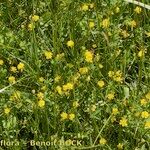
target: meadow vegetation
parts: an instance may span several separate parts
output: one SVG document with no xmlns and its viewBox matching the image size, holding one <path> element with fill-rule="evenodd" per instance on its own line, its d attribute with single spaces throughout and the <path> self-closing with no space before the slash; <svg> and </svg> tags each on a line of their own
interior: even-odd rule
<svg viewBox="0 0 150 150">
<path fill-rule="evenodd" d="M 0 1 L 0 149 L 5 150 L 50 150 L 57 149 L 70 150 L 74 149 L 101 150 L 150 150 L 150 10 L 138 6 L 121 0 L 31 0 L 7 0 L 5 1 Z M 149 0 L 141 0 L 141 2 L 150 5 Z M 31 140 L 38 143 L 32 145 Z M 50 141 L 51 145 L 43 143 Z"/>
</svg>

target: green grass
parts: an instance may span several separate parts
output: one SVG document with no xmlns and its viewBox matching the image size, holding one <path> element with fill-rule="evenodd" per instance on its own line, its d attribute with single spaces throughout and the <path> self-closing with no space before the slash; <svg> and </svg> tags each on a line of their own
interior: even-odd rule
<svg viewBox="0 0 150 150">
<path fill-rule="evenodd" d="M 17 150 L 48 150 L 59 149 L 70 150 L 74 149 L 109 150 L 116 150 L 119 143 L 123 145 L 123 150 L 150 150 L 150 64 L 150 29 L 150 11 L 143 8 L 138 15 L 134 10 L 136 5 L 126 3 L 119 0 L 111 0 L 107 1 L 101 0 L 88 1 L 72 0 L 44 0 L 40 1 L 36 0 L 29 1 L 23 0 L 9 0 L 0 2 L 0 101 L 0 149 Z M 30 140 L 42 142 L 51 142 L 51 146 L 45 146 L 40 143 L 41 146 L 33 146 Z M 85 56 L 86 49 L 91 53 L 92 62 L 88 62 Z M 73 145 L 59 144 L 64 141 L 69 140 L 80 143 Z M 81 9 L 84 4 L 89 5 L 94 3 L 94 7 L 84 11 Z M 52 58 L 46 60 L 45 51 L 52 52 Z M 119 76 L 113 75 L 109 78 L 109 71 L 114 71 L 114 74 L 120 70 Z M 128 125 L 121 126 L 122 117 L 126 119 Z M 109 19 L 108 27 L 103 27 L 104 19 Z M 83 75 L 80 69 L 87 66 L 88 71 Z M 75 43 L 73 47 L 67 46 L 67 42 L 71 40 Z M 34 21 L 31 17 L 38 14 L 40 20 Z M 15 77 L 16 82 L 12 83 L 8 80 L 11 76 Z M 88 27 L 91 20 L 96 25 L 92 28 Z M 104 86 L 98 87 L 98 81 L 104 81 Z M 71 83 L 68 90 L 65 91 L 64 87 L 67 83 Z M 113 108 L 117 108 L 119 113 L 115 114 L 112 113 Z M 131 27 L 131 21 L 136 21 L 136 27 Z M 110 101 L 108 95 L 114 93 L 114 97 Z M 62 117 L 62 112 L 67 112 L 67 118 Z M 29 28 L 30 23 L 33 23 L 34 27 L 31 31 Z M 18 66 L 20 62 L 24 65 L 21 70 Z M 149 0 L 143 0 L 142 3 L 149 4 Z M 11 66 L 16 67 L 16 71 L 11 71 Z M 75 118 L 69 118 L 69 114 L 74 114 Z M 74 102 L 78 102 L 78 107 L 73 106 Z M 9 147 L 8 141 L 15 142 Z M 139 57 L 140 52 L 144 52 L 143 57 Z M 115 12 L 117 7 L 120 8 L 119 12 Z M 99 142 L 104 138 L 105 139 L 104 143 Z M 62 77 L 56 82 L 58 76 Z M 61 91 L 57 91 L 58 85 Z M 124 36 L 127 31 L 128 37 Z M 44 100 L 45 105 L 41 106 Z M 44 81 L 39 80 L 43 77 Z M 73 85 L 73 90 L 70 86 Z"/>
</svg>

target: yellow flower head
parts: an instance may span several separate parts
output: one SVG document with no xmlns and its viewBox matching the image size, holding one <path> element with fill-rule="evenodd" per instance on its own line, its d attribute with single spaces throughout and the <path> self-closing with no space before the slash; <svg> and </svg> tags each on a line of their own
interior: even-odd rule
<svg viewBox="0 0 150 150">
<path fill-rule="evenodd" d="M 40 77 L 39 80 L 39 82 L 42 82 L 40 83 L 44 82 L 45 79 L 42 77 Z"/>
<path fill-rule="evenodd" d="M 42 108 L 45 106 L 45 101 L 42 99 L 41 98 L 38 102 L 38 106 Z"/>
<path fill-rule="evenodd" d="M 67 46 L 72 48 L 73 46 L 74 48 L 74 42 L 71 40 L 67 42 Z"/>
<path fill-rule="evenodd" d="M 1 58 L 0 61 L 0 66 L 4 64 L 4 62 Z"/>
<path fill-rule="evenodd" d="M 94 28 L 95 24 L 93 21 L 90 21 L 89 24 L 89 28 Z"/>
<path fill-rule="evenodd" d="M 145 99 L 141 99 L 140 102 L 141 105 L 144 106 L 147 104 L 147 100 Z"/>
<path fill-rule="evenodd" d="M 62 58 L 66 55 L 63 53 L 59 53 L 61 54 L 57 54 L 55 58 L 58 62 L 59 61 L 62 59 L 64 59 Z"/>
<path fill-rule="evenodd" d="M 75 108 L 79 107 L 79 105 L 78 101 L 74 101 L 73 104 L 74 109 Z"/>
<path fill-rule="evenodd" d="M 138 57 L 140 57 L 140 58 L 144 56 L 144 50 L 140 50 L 138 53 Z"/>
<path fill-rule="evenodd" d="M 84 55 L 85 56 L 85 60 L 88 62 L 92 63 L 93 61 L 93 53 L 92 52 L 87 50 Z"/>
<path fill-rule="evenodd" d="M 46 59 L 48 59 L 48 60 L 52 58 L 53 54 L 51 51 L 44 51 L 44 56 L 45 54 Z"/>
<path fill-rule="evenodd" d="M 123 144 L 119 143 L 117 146 L 118 149 L 123 149 Z"/>
<path fill-rule="evenodd" d="M 31 32 L 35 27 L 33 23 L 29 23 L 31 24 L 28 24 L 28 28 Z"/>
<path fill-rule="evenodd" d="M 32 21 L 36 22 L 37 21 L 39 20 L 39 16 L 37 15 L 33 15 L 32 17 Z"/>
<path fill-rule="evenodd" d="M 60 81 L 61 77 L 62 76 L 58 75 L 54 78 L 54 82 L 56 83 Z"/>
<path fill-rule="evenodd" d="M 91 107 L 91 111 L 94 112 L 96 109 L 96 105 L 92 105 Z"/>
<path fill-rule="evenodd" d="M 17 100 L 21 98 L 21 92 L 19 91 L 15 91 L 12 96 L 13 101 L 14 100 Z"/>
<path fill-rule="evenodd" d="M 97 48 L 97 45 L 95 44 L 92 45 L 93 48 Z"/>
<path fill-rule="evenodd" d="M 149 32 L 144 33 L 148 36 L 146 37 L 150 37 L 150 32 Z"/>
<path fill-rule="evenodd" d="M 63 112 L 59 115 L 61 116 L 61 120 L 65 120 L 68 119 L 68 114 L 65 112 Z"/>
<path fill-rule="evenodd" d="M 115 115 L 117 115 L 119 111 L 118 112 L 118 108 L 113 108 L 112 110 L 112 114 Z"/>
<path fill-rule="evenodd" d="M 104 28 L 108 28 L 110 25 L 110 21 L 107 17 L 107 19 L 104 19 L 102 22 L 102 27 Z"/>
<path fill-rule="evenodd" d="M 120 8 L 118 7 L 115 8 L 115 13 L 119 13 L 120 12 Z"/>
<path fill-rule="evenodd" d="M 147 111 L 143 111 L 141 114 L 141 117 L 144 118 L 148 118 L 149 117 L 149 113 Z"/>
<path fill-rule="evenodd" d="M 150 128 L 150 121 L 147 121 L 145 124 L 145 128 Z"/>
<path fill-rule="evenodd" d="M 81 68 L 79 70 L 80 74 L 84 74 L 88 73 L 88 68 L 86 67 Z"/>
<path fill-rule="evenodd" d="M 17 69 L 15 66 L 11 66 L 10 69 L 11 72 L 16 73 Z"/>
<path fill-rule="evenodd" d="M 106 139 L 102 138 L 99 140 L 99 142 L 101 145 L 105 145 L 107 143 Z"/>
<path fill-rule="evenodd" d="M 68 115 L 68 119 L 71 120 L 73 120 L 75 118 L 75 114 L 72 113 Z"/>
<path fill-rule="evenodd" d="M 130 34 L 125 30 L 122 30 L 121 33 L 121 35 L 125 38 L 129 37 Z"/>
<path fill-rule="evenodd" d="M 88 11 L 89 10 L 89 6 L 87 4 L 83 4 L 81 8 L 82 11 Z"/>
<path fill-rule="evenodd" d="M 99 87 L 101 87 L 102 88 L 105 84 L 103 80 L 99 80 L 101 81 L 97 81 L 99 82 L 97 83 Z"/>
<path fill-rule="evenodd" d="M 146 96 L 146 99 L 150 100 L 150 91 L 146 94 L 145 98 Z"/>
<path fill-rule="evenodd" d="M 142 11 L 141 7 L 137 6 L 134 10 L 137 14 L 140 14 Z"/>
<path fill-rule="evenodd" d="M 114 71 L 110 71 L 108 72 L 108 76 L 111 77 L 114 81 L 122 83 L 123 79 L 122 74 L 123 73 L 119 70 L 115 72 Z"/>
<path fill-rule="evenodd" d="M 108 100 L 110 100 L 114 99 L 115 95 L 114 93 L 108 93 L 110 94 L 106 94 L 108 95 L 106 96 Z"/>
<path fill-rule="evenodd" d="M 58 87 L 57 85 L 56 90 L 58 93 L 58 94 L 62 95 L 63 94 L 62 89 L 59 85 Z"/>
<path fill-rule="evenodd" d="M 38 100 L 39 99 L 43 99 L 44 98 L 44 94 L 41 92 L 37 93 Z"/>
<path fill-rule="evenodd" d="M 63 89 L 64 91 L 71 90 L 73 89 L 74 85 L 72 83 L 68 83 L 64 85 L 63 84 Z"/>
<path fill-rule="evenodd" d="M 119 122 L 119 124 L 123 127 L 127 126 L 128 125 L 127 120 L 126 118 L 122 118 Z"/>
<path fill-rule="evenodd" d="M 17 66 L 17 69 L 21 71 L 22 72 L 24 68 L 24 63 L 20 62 Z"/>
<path fill-rule="evenodd" d="M 96 4 L 92 3 L 88 5 L 90 6 L 89 7 L 92 9 L 93 9 L 95 5 Z"/>
<path fill-rule="evenodd" d="M 133 28 L 137 26 L 137 24 L 135 20 L 133 20 L 130 22 L 130 26 Z"/>
<path fill-rule="evenodd" d="M 14 76 L 10 76 L 8 79 L 9 83 L 15 83 L 16 81 L 15 82 L 15 77 Z"/>
<path fill-rule="evenodd" d="M 5 108 L 4 111 L 4 112 L 7 116 L 10 112 L 10 108 Z"/>
</svg>

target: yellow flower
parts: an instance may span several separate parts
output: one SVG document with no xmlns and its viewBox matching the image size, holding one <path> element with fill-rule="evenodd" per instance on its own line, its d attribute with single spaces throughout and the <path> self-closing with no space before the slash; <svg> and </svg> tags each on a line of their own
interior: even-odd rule
<svg viewBox="0 0 150 150">
<path fill-rule="evenodd" d="M 74 109 L 75 108 L 79 107 L 79 105 L 78 101 L 74 101 L 73 104 Z"/>
<path fill-rule="evenodd" d="M 113 72 L 115 71 L 109 71 L 108 74 L 109 77 L 113 77 L 115 73 Z"/>
<path fill-rule="evenodd" d="M 53 55 L 54 54 L 50 51 L 44 51 L 44 56 L 45 54 L 46 59 L 51 59 Z"/>
<path fill-rule="evenodd" d="M 63 91 L 72 90 L 74 85 L 72 83 L 68 83 L 64 85 L 63 86 L 63 90 L 65 90 Z"/>
<path fill-rule="evenodd" d="M 115 81 L 122 83 L 123 77 L 122 76 L 122 72 L 119 70 L 115 72 L 113 71 L 109 71 L 108 74 L 109 78 L 110 77 Z"/>
<path fill-rule="evenodd" d="M 121 33 L 124 38 L 130 37 L 129 36 L 129 34 L 126 30 L 122 30 Z"/>
<path fill-rule="evenodd" d="M 110 100 L 114 99 L 114 93 L 109 93 L 109 95 L 108 93 L 106 97 L 109 99 L 107 100 Z"/>
<path fill-rule="evenodd" d="M 96 109 L 96 105 L 92 105 L 91 107 L 91 111 L 94 112 Z"/>
<path fill-rule="evenodd" d="M 140 102 L 140 104 L 145 106 L 147 103 L 146 99 L 141 99 Z"/>
<path fill-rule="evenodd" d="M 97 83 L 99 87 L 101 87 L 102 88 L 105 84 L 103 80 L 99 80 L 101 81 L 97 81 L 99 82 Z"/>
<path fill-rule="evenodd" d="M 17 69 L 21 71 L 22 72 L 24 68 L 24 63 L 20 62 L 17 66 Z"/>
<path fill-rule="evenodd" d="M 70 63 L 66 63 L 68 64 L 66 66 L 70 68 L 74 67 L 74 65 Z"/>
<path fill-rule="evenodd" d="M 87 4 L 83 4 L 81 8 L 81 10 L 85 11 L 89 10 L 89 6 Z"/>
<path fill-rule="evenodd" d="M 143 111 L 141 114 L 141 117 L 144 118 L 148 118 L 149 117 L 149 113 L 147 111 Z"/>
<path fill-rule="evenodd" d="M 56 90 L 58 93 L 58 94 L 62 95 L 63 91 L 62 93 L 62 89 L 59 85 L 58 87 L 57 85 Z"/>
<path fill-rule="evenodd" d="M 142 50 L 141 49 L 138 53 L 138 57 L 143 57 L 144 55 L 144 51 Z"/>
<path fill-rule="evenodd" d="M 122 83 L 123 78 L 120 76 L 116 77 L 114 77 L 114 80 L 118 82 Z"/>
<path fill-rule="evenodd" d="M 102 27 L 104 28 L 108 28 L 110 26 L 110 22 L 109 19 L 104 19 L 102 22 Z"/>
<path fill-rule="evenodd" d="M 107 143 L 106 139 L 102 138 L 99 140 L 99 142 L 101 145 L 105 145 Z"/>
<path fill-rule="evenodd" d="M 93 9 L 95 4 L 93 3 L 91 3 L 90 5 L 89 3 L 89 7 L 92 9 Z"/>
<path fill-rule="evenodd" d="M 86 67 L 81 68 L 79 70 L 80 74 L 84 74 L 88 73 L 88 68 Z"/>
<path fill-rule="evenodd" d="M 117 146 L 118 149 L 123 149 L 123 144 L 119 143 Z"/>
<path fill-rule="evenodd" d="M 91 77 L 89 76 L 87 76 L 86 80 L 88 83 L 91 79 Z"/>
<path fill-rule="evenodd" d="M 15 77 L 14 76 L 10 76 L 8 79 L 9 83 L 15 83 L 16 81 L 15 82 Z"/>
<path fill-rule="evenodd" d="M 42 108 L 43 107 L 45 106 L 45 101 L 42 99 L 41 98 L 38 102 L 38 106 Z"/>
<path fill-rule="evenodd" d="M 36 21 L 35 22 L 39 20 L 39 16 L 37 15 L 33 15 L 32 17 L 32 21 Z"/>
<path fill-rule="evenodd" d="M 4 112 L 7 116 L 10 112 L 10 108 L 5 108 L 4 111 Z"/>
<path fill-rule="evenodd" d="M 117 115 L 119 111 L 118 112 L 118 108 L 113 108 L 112 110 L 112 114 L 115 115 Z"/>
<path fill-rule="evenodd" d="M 75 118 L 75 114 L 72 113 L 68 115 L 68 119 L 71 120 L 73 120 Z"/>
<path fill-rule="evenodd" d="M 59 115 L 61 116 L 61 120 L 69 119 L 68 118 L 68 114 L 65 112 L 63 112 Z"/>
<path fill-rule="evenodd" d="M 93 53 L 92 52 L 87 50 L 84 55 L 85 56 L 85 60 L 88 62 L 92 63 L 93 61 Z"/>
<path fill-rule="evenodd" d="M 150 100 L 150 91 L 146 94 L 145 98 L 146 96 L 146 99 Z"/>
<path fill-rule="evenodd" d="M 4 63 L 4 62 L 1 58 L 0 60 L 0 65 L 3 65 Z"/>
<path fill-rule="evenodd" d="M 137 24 L 135 20 L 133 20 L 130 22 L 130 26 L 133 28 L 137 26 Z"/>
<path fill-rule="evenodd" d="M 140 112 L 136 112 L 135 115 L 137 117 L 141 116 L 140 115 Z"/>
<path fill-rule="evenodd" d="M 58 62 L 59 61 L 66 55 L 63 53 L 59 53 L 61 54 L 57 54 L 55 58 Z"/>
<path fill-rule="evenodd" d="M 62 76 L 57 75 L 54 79 L 55 84 L 56 83 L 60 81 L 61 77 Z"/>
<path fill-rule="evenodd" d="M 150 128 L 150 121 L 147 121 L 145 124 L 145 128 Z"/>
<path fill-rule="evenodd" d="M 93 44 L 92 47 L 95 48 L 98 46 L 95 44 Z"/>
<path fill-rule="evenodd" d="M 120 12 L 120 8 L 118 7 L 116 7 L 115 12 L 115 13 L 119 13 Z"/>
<path fill-rule="evenodd" d="M 29 23 L 31 24 L 28 24 L 28 28 L 31 32 L 35 27 L 33 23 Z"/>
<path fill-rule="evenodd" d="M 11 72 L 16 73 L 17 69 L 15 66 L 11 66 L 10 69 Z"/>
<path fill-rule="evenodd" d="M 140 14 L 142 10 L 140 6 L 139 8 L 138 6 L 133 10 L 138 14 Z"/>
<path fill-rule="evenodd" d="M 93 28 L 95 25 L 96 24 L 92 21 L 90 21 L 89 24 L 89 28 Z"/>
<path fill-rule="evenodd" d="M 21 92 L 19 91 L 15 91 L 12 96 L 13 100 L 17 100 L 20 99 L 21 96 Z"/>
<path fill-rule="evenodd" d="M 67 46 L 72 48 L 73 46 L 74 48 L 74 42 L 71 40 L 67 42 Z"/>
<path fill-rule="evenodd" d="M 41 92 L 37 93 L 38 100 L 39 99 L 43 99 L 44 98 L 44 94 Z"/>
<path fill-rule="evenodd" d="M 101 64 L 99 64 L 99 68 L 102 69 L 103 67 L 103 65 Z"/>
<path fill-rule="evenodd" d="M 150 37 L 150 32 L 149 32 L 144 33 L 148 36 L 146 37 Z"/>
<path fill-rule="evenodd" d="M 42 77 L 40 77 L 39 80 L 39 82 L 42 82 L 40 83 L 44 82 L 45 79 Z"/>
<path fill-rule="evenodd" d="M 122 127 L 124 127 L 128 125 L 127 123 L 127 119 L 126 118 L 122 118 L 119 123 Z"/>
</svg>

